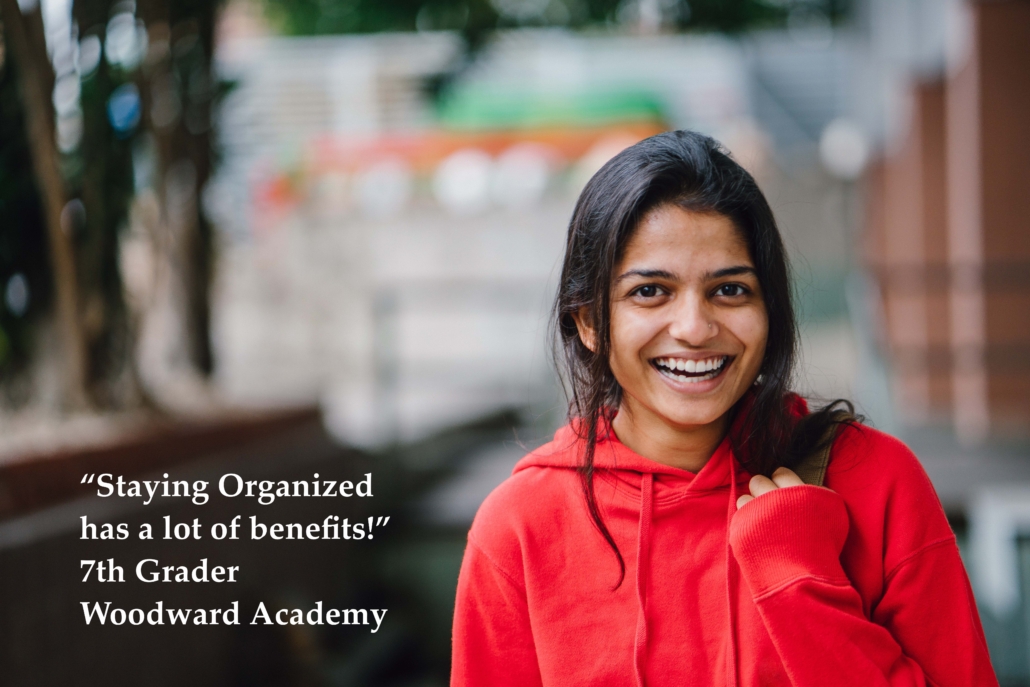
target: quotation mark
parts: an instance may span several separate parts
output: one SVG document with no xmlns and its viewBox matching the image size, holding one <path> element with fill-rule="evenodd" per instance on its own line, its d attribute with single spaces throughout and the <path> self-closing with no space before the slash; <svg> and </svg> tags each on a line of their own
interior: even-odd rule
<svg viewBox="0 0 1030 687">
<path fill-rule="evenodd" d="M 93 483 L 95 475 L 95 473 L 93 474 L 83 475 L 82 480 L 81 478 L 80 484 Z"/>
<path fill-rule="evenodd" d="M 368 526 L 367 535 L 368 539 L 373 539 L 374 537 L 372 530 L 374 526 L 381 526 L 385 525 L 389 522 L 390 516 L 380 516 L 376 517 L 370 516 L 367 518 Z"/>
</svg>

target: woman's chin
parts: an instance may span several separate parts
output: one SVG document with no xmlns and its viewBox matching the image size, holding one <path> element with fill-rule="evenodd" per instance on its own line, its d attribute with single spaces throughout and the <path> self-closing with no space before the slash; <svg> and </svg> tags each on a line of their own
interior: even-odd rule
<svg viewBox="0 0 1030 687">
<path fill-rule="evenodd" d="M 746 389 L 737 394 L 735 385 L 727 384 L 703 394 L 688 394 L 670 393 L 667 388 L 655 396 L 649 406 L 654 413 L 661 417 L 665 424 L 684 429 L 698 428 L 722 421 Z"/>
<path fill-rule="evenodd" d="M 667 424 L 678 429 L 686 431 L 707 427 L 720 422 L 725 414 L 725 412 L 719 412 L 715 409 L 698 409 L 693 412 L 678 412 L 671 410 L 667 413 L 660 413 Z"/>
<path fill-rule="evenodd" d="M 733 404 L 724 399 L 716 398 L 696 399 L 686 403 L 680 399 L 675 400 L 658 398 L 647 404 L 649 412 L 664 424 L 681 431 L 689 431 L 712 425 L 721 422 Z"/>
</svg>

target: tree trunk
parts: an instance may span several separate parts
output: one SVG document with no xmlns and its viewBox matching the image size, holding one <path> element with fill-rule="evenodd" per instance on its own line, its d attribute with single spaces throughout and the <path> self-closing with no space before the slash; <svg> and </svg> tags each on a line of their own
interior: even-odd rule
<svg viewBox="0 0 1030 687">
<path fill-rule="evenodd" d="M 147 25 L 154 45 L 165 47 L 152 50 L 139 76 L 145 126 L 149 127 L 154 143 L 154 179 L 153 198 L 159 213 L 145 233 L 150 236 L 156 265 L 153 297 L 146 312 L 142 313 L 138 356 L 140 376 L 148 393 L 161 405 L 173 410 L 201 409 L 211 400 L 206 378 L 213 366 L 210 338 L 209 294 L 213 267 L 211 230 L 201 209 L 201 193 L 211 173 L 210 115 L 214 80 L 211 65 L 213 46 L 214 3 L 195 3 L 187 7 L 163 0 L 140 0 L 136 13 Z M 156 103 L 179 102 L 174 112 L 153 111 Z"/>
<path fill-rule="evenodd" d="M 18 69 L 34 175 L 43 201 L 48 243 L 56 297 L 56 312 L 63 354 L 63 401 L 66 409 L 79 410 L 90 406 L 86 388 L 87 363 L 79 316 L 79 301 L 75 262 L 70 238 L 62 226 L 62 213 L 68 199 L 59 166 L 59 157 L 54 136 L 54 115 L 51 98 L 54 82 L 54 74 L 46 50 L 42 19 L 38 4 L 28 15 L 23 15 L 16 0 L 0 0 L 0 12 L 9 52 Z"/>
</svg>

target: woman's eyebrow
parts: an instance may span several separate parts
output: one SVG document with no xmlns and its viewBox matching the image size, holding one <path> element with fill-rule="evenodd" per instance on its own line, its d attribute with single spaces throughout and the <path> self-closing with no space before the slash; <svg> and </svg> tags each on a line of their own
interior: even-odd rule
<svg viewBox="0 0 1030 687">
<path fill-rule="evenodd" d="M 717 279 L 729 276 L 735 276 L 743 274 L 749 274 L 757 276 L 756 270 L 753 267 L 745 265 L 737 265 L 739 266 L 726 267 L 704 275 L 705 280 Z"/>
<path fill-rule="evenodd" d="M 623 273 L 614 280 L 614 284 L 617 284 L 623 280 L 632 276 L 637 276 L 645 278 L 654 278 L 670 280 L 676 280 L 679 278 L 674 274 L 665 270 L 655 269 L 634 269 Z"/>
</svg>

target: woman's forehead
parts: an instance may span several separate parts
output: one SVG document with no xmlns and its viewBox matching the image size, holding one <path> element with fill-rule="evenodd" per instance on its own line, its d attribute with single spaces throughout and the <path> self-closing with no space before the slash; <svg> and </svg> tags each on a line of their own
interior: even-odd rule
<svg viewBox="0 0 1030 687">
<path fill-rule="evenodd" d="M 668 204 L 654 209 L 643 218 L 627 244 L 616 270 L 616 278 L 623 270 L 640 268 L 673 271 L 719 268 L 723 266 L 714 264 L 728 261 L 738 264 L 753 266 L 746 241 L 731 219 L 718 213 L 698 213 Z"/>
</svg>

